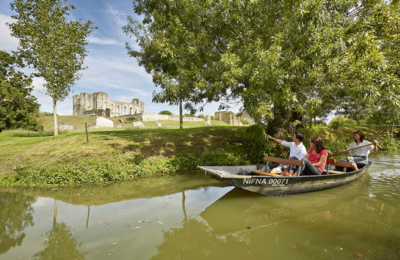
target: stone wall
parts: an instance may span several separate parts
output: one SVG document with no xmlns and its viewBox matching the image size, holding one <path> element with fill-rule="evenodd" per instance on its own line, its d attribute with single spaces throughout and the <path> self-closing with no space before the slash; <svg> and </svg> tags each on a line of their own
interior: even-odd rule
<svg viewBox="0 0 400 260">
<path fill-rule="evenodd" d="M 244 120 L 247 120 L 250 125 L 254 124 L 254 121 L 246 111 L 244 111 L 244 113 L 243 111 L 239 117 L 240 118 Z"/>
<path fill-rule="evenodd" d="M 144 104 L 140 99 L 134 98 L 131 103 L 115 101 L 111 101 L 106 93 L 102 92 L 97 92 L 92 94 L 84 93 L 80 93 L 80 95 L 73 95 L 73 115 L 86 115 L 88 116 L 103 115 L 107 117 L 113 117 L 127 115 L 133 115 L 141 113 L 145 113 L 145 108 Z"/>
<path fill-rule="evenodd" d="M 179 115 L 163 115 L 152 113 L 144 113 L 139 115 L 142 121 L 146 122 L 149 121 L 158 121 L 167 120 L 178 121 L 180 120 Z M 203 118 L 189 117 L 183 117 L 183 121 L 191 121 L 195 122 L 204 121 L 204 119 Z"/>
<path fill-rule="evenodd" d="M 240 118 L 236 117 L 236 116 L 233 112 L 227 111 L 217 111 L 219 112 L 215 112 L 215 116 L 214 114 L 215 120 L 221 121 L 233 126 L 242 126 L 242 123 L 240 122 Z"/>
</svg>

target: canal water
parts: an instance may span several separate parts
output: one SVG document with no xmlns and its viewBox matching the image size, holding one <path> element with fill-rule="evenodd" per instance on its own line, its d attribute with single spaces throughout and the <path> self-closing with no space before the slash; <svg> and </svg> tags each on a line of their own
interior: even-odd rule
<svg viewBox="0 0 400 260">
<path fill-rule="evenodd" d="M 344 186 L 324 191 L 286 196 L 272 197 L 258 195 L 225 185 L 208 178 L 201 173 L 167 178 L 124 182 L 107 185 L 48 189 L 24 189 L 0 188 L 0 259 L 173 259 L 349 259 L 400 259 L 400 153 L 373 154 L 370 159 L 375 162 L 367 173 L 361 179 Z"/>
</svg>

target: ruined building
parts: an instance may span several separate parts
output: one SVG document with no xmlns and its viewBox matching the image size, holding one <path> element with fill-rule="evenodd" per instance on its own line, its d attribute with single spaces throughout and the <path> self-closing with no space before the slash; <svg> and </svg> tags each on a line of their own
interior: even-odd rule
<svg viewBox="0 0 400 260">
<path fill-rule="evenodd" d="M 219 111 L 214 113 L 215 120 L 218 120 L 226 123 L 233 126 L 241 126 L 243 125 L 240 120 L 240 118 L 236 117 L 236 116 L 233 112 L 227 111 Z"/>
<path fill-rule="evenodd" d="M 132 99 L 132 102 L 128 103 L 125 102 L 111 101 L 106 93 L 102 92 L 97 92 L 92 94 L 84 93 L 80 93 L 80 95 L 73 95 L 73 115 L 83 115 L 92 116 L 99 115 L 107 117 L 113 117 L 125 115 L 132 115 L 145 113 L 145 108 L 144 103 L 137 98 Z"/>
</svg>

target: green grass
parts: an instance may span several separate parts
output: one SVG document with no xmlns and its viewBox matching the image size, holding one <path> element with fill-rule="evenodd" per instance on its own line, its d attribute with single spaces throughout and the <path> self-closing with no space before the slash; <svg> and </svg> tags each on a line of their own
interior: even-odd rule
<svg viewBox="0 0 400 260">
<path fill-rule="evenodd" d="M 173 174 L 180 171 L 195 169 L 201 152 L 205 160 L 210 161 L 210 153 L 216 155 L 211 157 L 224 163 L 245 163 L 245 160 L 223 151 L 238 148 L 234 143 L 236 130 L 240 127 L 223 126 L 197 127 L 192 123 L 190 128 L 178 129 L 172 124 L 164 128 L 131 128 L 89 129 L 89 144 L 86 144 L 85 130 L 63 131 L 58 137 L 37 134 L 26 131 L 7 131 L 0 134 L 0 149 L 5 152 L 0 154 L 0 176 L 7 177 L 18 175 L 18 182 L 29 181 L 39 183 L 76 183 L 99 182 L 123 179 L 127 176 L 131 178 L 142 176 Z"/>
<path fill-rule="evenodd" d="M 19 130 L 13 131 L 3 131 L 0 135 L 0 185 L 53 184 L 96 183 L 149 176 L 164 176 L 194 170 L 200 165 L 241 165 L 250 163 L 247 152 L 245 148 L 247 143 L 237 134 L 238 130 L 242 130 L 246 127 L 228 126 L 224 123 L 216 121 L 211 122 L 217 126 L 205 127 L 205 122 L 184 122 L 184 129 L 179 129 L 179 121 L 161 121 L 163 128 L 155 128 L 155 122 L 145 122 L 145 128 L 135 128 L 127 126 L 123 128 L 99 129 L 89 129 L 89 144 L 86 143 L 85 129 L 81 128 L 77 130 L 60 132 L 58 137 L 52 136 L 52 131 L 35 132 Z M 310 135 L 318 134 L 322 137 L 326 145 L 335 153 L 347 147 L 352 140 L 352 133 L 357 130 L 363 131 L 366 135 L 368 140 L 372 140 L 371 134 L 376 130 L 372 127 L 366 126 L 347 126 L 335 130 L 325 127 L 316 127 Z M 94 119 L 93 117 L 64 117 L 71 120 L 65 123 L 77 123 Z M 380 144 L 386 143 L 385 136 L 378 137 Z M 305 146 L 309 147 L 308 141 L 304 140 Z"/>
<path fill-rule="evenodd" d="M 58 123 L 69 123 L 75 126 L 76 130 L 81 130 L 85 128 L 85 122 L 89 126 L 95 123 L 97 117 L 89 116 L 57 116 Z M 41 116 L 39 121 L 43 125 L 45 133 L 53 131 L 52 127 L 54 127 L 54 120 L 53 116 Z M 165 120 L 167 121 L 156 121 L 157 122 L 162 124 L 162 128 L 174 128 L 179 129 L 179 121 Z M 183 127 L 186 128 L 201 127 L 205 126 L 205 121 L 196 122 L 188 121 L 183 121 Z M 115 126 L 120 125 L 119 119 L 126 120 L 130 116 L 125 116 L 121 117 L 114 117 L 106 118 L 113 121 Z M 150 121 L 152 122 L 144 122 L 145 128 L 156 128 L 155 121 Z M 215 126 L 229 126 L 225 123 L 220 121 L 211 121 L 211 124 Z M 125 125 L 124 128 L 130 128 L 132 124 L 130 123 Z"/>
</svg>

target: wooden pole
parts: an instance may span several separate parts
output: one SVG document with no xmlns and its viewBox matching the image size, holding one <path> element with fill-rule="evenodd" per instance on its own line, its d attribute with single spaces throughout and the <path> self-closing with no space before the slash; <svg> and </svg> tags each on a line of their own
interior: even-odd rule
<svg viewBox="0 0 400 260">
<path fill-rule="evenodd" d="M 85 123 L 86 135 L 87 143 L 89 143 L 88 137 L 87 124 L 88 123 Z"/>
<path fill-rule="evenodd" d="M 365 147 L 370 146 L 375 144 L 372 143 L 358 147 L 350 149 L 340 152 L 329 155 L 328 156 L 328 157 L 339 154 L 344 153 L 349 151 L 354 150 Z"/>
</svg>

